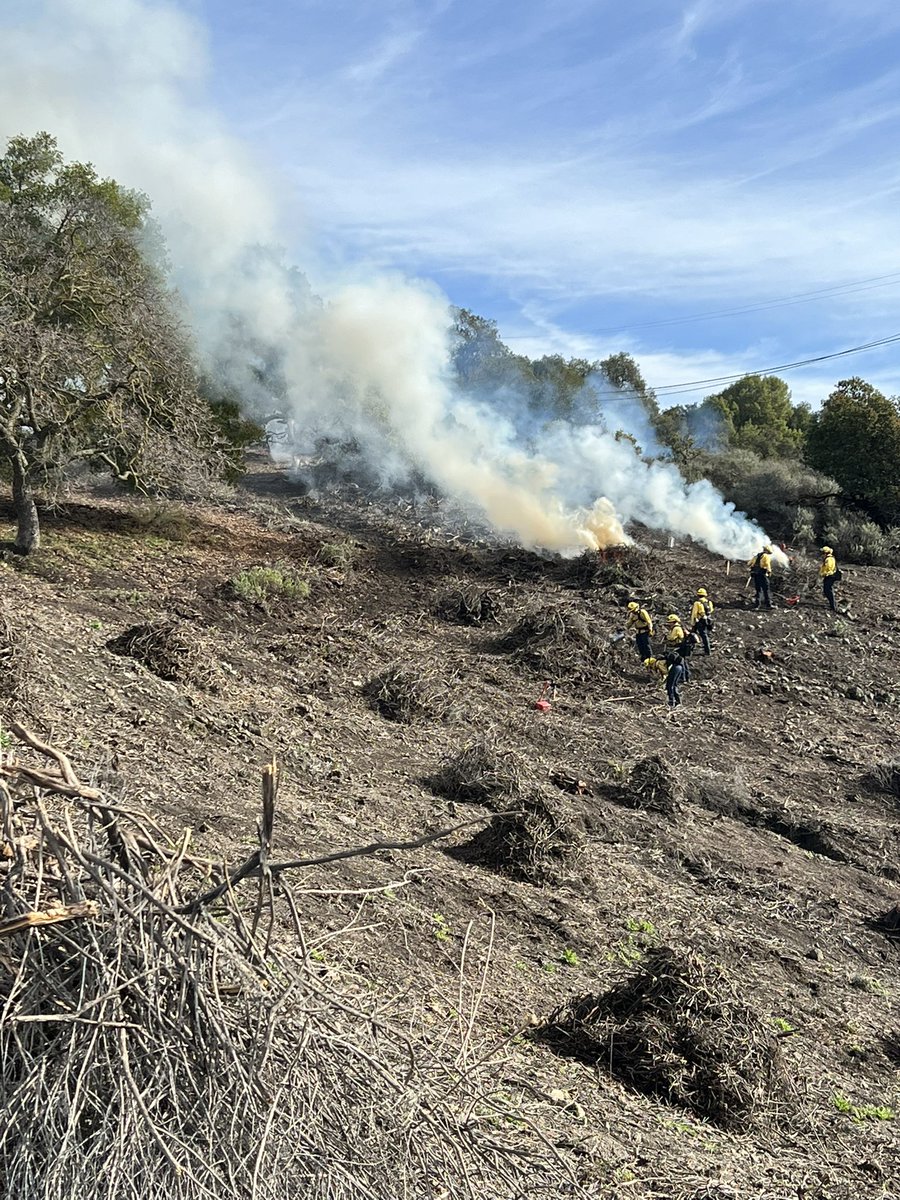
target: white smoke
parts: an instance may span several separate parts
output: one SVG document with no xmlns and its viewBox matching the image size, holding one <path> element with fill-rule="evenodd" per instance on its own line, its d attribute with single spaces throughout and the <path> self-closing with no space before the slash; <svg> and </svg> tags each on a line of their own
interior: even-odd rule
<svg viewBox="0 0 900 1200">
<path fill-rule="evenodd" d="M 275 254 L 258 248 L 278 241 L 277 188 L 205 100 L 206 53 L 203 32 L 179 5 L 150 0 L 6 0 L 0 22 L 4 59 L 0 82 L 0 138 L 49 130 L 67 157 L 87 160 L 125 185 L 147 191 L 167 238 L 179 286 L 186 295 L 199 342 L 249 397 L 263 404 L 254 356 L 277 358 L 281 394 L 300 426 L 353 438 L 386 481 L 416 470 L 524 546 L 566 552 L 627 541 L 623 525 L 630 520 L 689 536 L 727 557 L 749 556 L 763 543 L 764 533 L 726 504 L 707 482 L 687 486 L 673 466 L 643 462 L 631 442 L 614 437 L 618 427 L 633 433 L 647 453 L 652 432 L 641 408 L 623 393 L 621 405 L 606 400 L 606 418 L 538 429 L 485 399 L 461 395 L 450 372 L 450 306 L 431 285 L 384 276 L 327 290 L 321 304 Z"/>
</svg>

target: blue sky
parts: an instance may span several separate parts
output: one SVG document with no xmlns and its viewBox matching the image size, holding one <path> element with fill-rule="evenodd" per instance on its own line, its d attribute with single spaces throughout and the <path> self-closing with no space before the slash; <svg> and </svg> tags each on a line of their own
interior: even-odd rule
<svg viewBox="0 0 900 1200">
<path fill-rule="evenodd" d="M 3 0 L 7 70 L 18 44 L 40 62 L 47 39 L 15 42 L 15 29 L 65 10 L 134 25 L 123 85 L 134 89 L 143 37 L 153 38 L 155 61 L 164 61 L 167 31 L 179 42 L 172 78 L 186 96 L 187 112 L 237 133 L 263 169 L 280 206 L 282 236 L 315 283 L 378 268 L 433 279 L 452 301 L 497 320 L 504 339 L 518 351 L 599 357 L 619 349 L 632 352 L 654 386 L 764 368 L 900 333 L 900 129 L 900 6 L 888 0 L 631 0 L 516 0 Z M 45 66 L 27 100 L 13 70 L 3 100 L 20 130 L 29 113 L 55 129 L 65 122 L 75 91 L 81 104 L 73 149 L 105 162 L 93 146 L 111 117 L 100 110 L 95 76 L 59 83 L 56 110 L 48 102 L 51 72 Z M 818 402 L 839 378 L 859 373 L 891 393 L 900 391 L 900 345 L 786 374 L 798 399 Z M 69 34 L 56 53 L 56 80 L 79 71 Z M 162 91 L 160 108 L 173 128 L 186 123 Z M 822 289 L 845 289 L 798 303 L 763 305 Z M 179 13 L 195 17 L 200 29 L 187 38 Z M 133 14 L 148 10 L 160 17 L 141 28 Z M 129 119 L 140 122 L 143 111 L 135 98 Z M 699 399 L 711 386 L 678 398 Z"/>
<path fill-rule="evenodd" d="M 721 0 L 616 2 L 507 0 L 363 3 L 356 0 L 207 0 L 198 7 L 208 27 L 216 102 L 259 150 L 279 165 L 290 197 L 330 266 L 376 265 L 434 278 L 454 302 L 496 319 L 508 344 L 533 355 L 551 351 L 597 357 L 622 348 L 636 355 L 651 383 L 662 385 L 786 363 L 900 332 L 900 6 L 885 0 Z M 815 401 L 838 379 L 858 372 L 892 392 L 900 390 L 897 346 L 787 374 L 797 398 Z M 694 317 L 846 285 L 854 290 L 729 316 Z"/>
</svg>

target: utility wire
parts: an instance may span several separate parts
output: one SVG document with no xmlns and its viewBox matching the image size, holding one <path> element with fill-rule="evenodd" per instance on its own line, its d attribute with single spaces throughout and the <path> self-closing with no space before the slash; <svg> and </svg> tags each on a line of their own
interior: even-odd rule
<svg viewBox="0 0 900 1200">
<path fill-rule="evenodd" d="M 806 303 L 819 299 L 834 297 L 900 284 L 900 271 L 889 274 L 772 300 L 685 316 L 598 329 L 593 332 L 599 335 L 641 329 L 669 326 L 750 313 L 781 307 Z"/>
<path fill-rule="evenodd" d="M 595 335 L 606 335 L 640 329 L 657 328 L 746 314 L 781 307 L 806 303 L 825 298 L 834 297 L 900 284 L 900 272 L 890 273 L 820 289 L 740 306 L 684 316 L 598 328 L 591 331 Z M 527 340 L 535 335 L 509 335 L 505 340 Z"/>
<path fill-rule="evenodd" d="M 670 385 L 662 385 L 653 389 L 658 394 L 672 395 L 701 389 L 707 385 L 733 382 L 751 375 L 767 375 L 794 369 L 859 353 L 900 342 L 900 333 L 840 351 L 761 369 L 756 369 L 735 374 Z"/>
</svg>

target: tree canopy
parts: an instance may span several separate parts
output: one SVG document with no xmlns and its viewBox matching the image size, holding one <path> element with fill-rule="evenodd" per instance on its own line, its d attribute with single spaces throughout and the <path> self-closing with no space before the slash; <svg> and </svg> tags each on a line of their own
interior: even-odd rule
<svg viewBox="0 0 900 1200">
<path fill-rule="evenodd" d="M 151 232 L 146 198 L 98 176 L 90 164 L 65 163 L 54 139 L 46 132 L 12 139 L 0 160 L 0 457 L 9 463 L 18 522 L 17 549 L 27 553 L 39 544 L 39 527 L 33 489 L 51 483 L 73 459 L 85 461 L 135 488 L 153 488 L 202 468 L 221 468 L 225 447 L 207 406 L 199 395 L 190 346 L 161 273 L 143 246 Z M 145 244 L 160 245 L 158 236 Z"/>
<path fill-rule="evenodd" d="M 900 523 L 900 476 L 897 471 L 900 460 L 900 407 L 897 400 L 887 397 L 858 376 L 839 382 L 812 421 L 807 439 L 806 456 L 810 464 L 835 479 L 847 495 L 859 503 L 882 524 Z"/>
</svg>

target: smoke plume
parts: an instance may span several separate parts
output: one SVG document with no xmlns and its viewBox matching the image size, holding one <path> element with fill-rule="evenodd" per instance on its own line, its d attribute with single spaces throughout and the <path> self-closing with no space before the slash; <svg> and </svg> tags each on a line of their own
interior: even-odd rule
<svg viewBox="0 0 900 1200">
<path fill-rule="evenodd" d="M 422 473 L 454 500 L 524 546 L 568 553 L 627 541 L 624 525 L 631 520 L 687 536 L 728 557 L 750 556 L 765 536 L 705 482 L 687 485 L 672 465 L 644 461 L 632 442 L 615 436 L 623 427 L 648 451 L 653 449 L 644 411 L 627 396 L 568 421 L 540 421 L 513 397 L 480 396 L 461 391 L 451 369 L 451 315 L 447 300 L 430 284 L 383 275 L 323 289 L 321 300 L 272 248 L 279 240 L 278 184 L 223 123 L 205 97 L 206 53 L 203 31 L 177 4 L 143 0 L 7 0 L 0 23 L 5 65 L 0 77 L 0 137 L 49 130 L 66 156 L 92 161 L 100 172 L 148 193 L 169 245 L 173 270 L 203 352 L 257 410 L 286 405 L 298 427 L 353 440 L 387 484 Z"/>
</svg>

